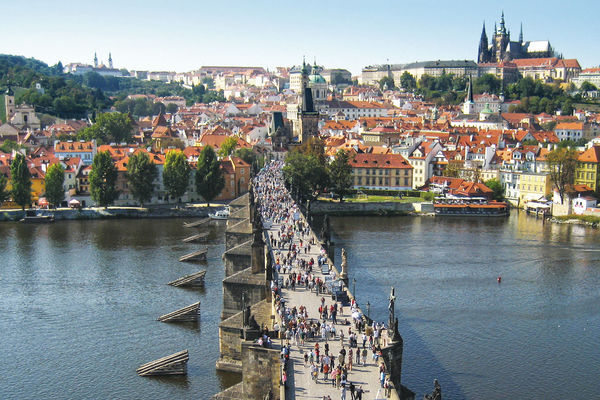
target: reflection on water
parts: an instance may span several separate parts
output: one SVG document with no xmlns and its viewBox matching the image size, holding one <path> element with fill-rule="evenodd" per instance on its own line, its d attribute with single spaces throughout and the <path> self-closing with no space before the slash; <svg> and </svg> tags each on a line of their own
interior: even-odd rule
<svg viewBox="0 0 600 400">
<path fill-rule="evenodd" d="M 433 378 L 439 379 L 446 398 L 488 399 L 591 398 L 600 393 L 600 385 L 595 376 L 600 366 L 600 351 L 595 345 L 600 333 L 600 311 L 598 307 L 600 279 L 599 231 L 580 226 L 550 224 L 515 211 L 510 218 L 487 219 L 483 218 L 359 217 L 331 218 L 338 261 L 342 246 L 347 250 L 351 278 L 356 277 L 358 302 L 371 304 L 371 316 L 381 321 L 386 320 L 388 287 L 395 286 L 397 297 L 396 307 L 404 340 L 403 382 L 421 398 L 426 391 L 431 391 Z M 497 276 L 502 276 L 502 284 L 497 283 Z"/>
</svg>

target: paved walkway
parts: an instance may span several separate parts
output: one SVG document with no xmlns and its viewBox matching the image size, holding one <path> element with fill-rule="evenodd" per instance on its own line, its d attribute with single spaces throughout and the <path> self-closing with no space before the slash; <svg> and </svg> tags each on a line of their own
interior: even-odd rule
<svg viewBox="0 0 600 400">
<path fill-rule="evenodd" d="M 290 357 L 291 367 L 288 372 L 288 387 L 286 399 L 321 399 L 328 395 L 333 400 L 342 398 L 342 390 L 333 385 L 331 379 L 327 381 L 323 380 L 323 373 L 319 372 L 317 381 L 312 380 L 310 363 L 305 363 L 304 356 L 306 352 L 310 353 L 315 347 L 315 343 L 319 343 L 320 353 L 324 354 L 325 343 L 329 343 L 329 354 L 335 358 L 335 366 L 339 364 L 338 357 L 342 344 L 339 335 L 343 330 L 344 336 L 343 343 L 347 352 L 349 350 L 348 331 L 349 327 L 356 333 L 354 324 L 343 325 L 344 320 L 352 321 L 350 306 L 345 306 L 341 314 L 337 313 L 336 335 L 334 339 L 323 340 L 320 335 L 313 339 L 307 339 L 303 345 L 292 339 Z M 348 369 L 346 399 L 351 400 L 349 385 L 351 381 L 357 388 L 361 385 L 364 392 L 361 399 L 385 399 L 385 390 L 380 387 L 379 363 L 373 360 L 368 339 L 366 344 L 367 350 L 366 364 L 362 366 L 362 355 L 360 366 L 356 362 L 356 350 L 362 351 L 362 334 L 357 332 L 358 348 L 353 348 L 353 359 L 352 370 Z M 288 309 L 302 306 L 306 307 L 309 319 L 315 320 L 319 318 L 319 307 L 324 296 L 327 308 L 334 303 L 331 294 L 316 294 L 315 290 L 311 290 L 302 285 L 297 285 L 293 291 L 291 287 L 281 287 L 281 297 L 285 300 L 285 304 Z M 317 264 L 317 260 L 322 250 L 314 234 L 311 229 L 309 234 L 304 236 L 303 241 L 304 246 L 300 247 L 301 236 L 298 232 L 293 236 L 292 243 L 299 249 L 297 258 L 309 261 L 312 257 L 315 261 L 312 272 L 315 277 L 326 280 Z M 286 229 L 293 224 L 293 215 L 289 219 L 276 223 L 266 222 L 269 227 L 266 231 L 267 237 L 278 238 L 278 233 L 283 224 Z M 270 246 L 274 262 L 288 255 L 289 242 L 282 245 L 278 243 L 276 248 Z M 293 272 L 300 273 L 304 272 L 293 263 L 293 270 L 279 274 L 280 279 L 286 280 Z M 304 247 L 312 238 L 316 244 L 311 246 L 310 251 L 305 254 Z M 293 204 L 282 202 L 281 206 L 285 206 L 289 212 L 293 213 Z M 306 223 L 303 217 L 300 213 L 299 221 Z M 346 366 L 348 363 L 348 353 L 345 358 Z M 329 318 L 328 324 L 333 324 Z M 269 205 L 263 205 L 263 209 Z M 338 303 L 338 309 L 342 305 Z"/>
</svg>

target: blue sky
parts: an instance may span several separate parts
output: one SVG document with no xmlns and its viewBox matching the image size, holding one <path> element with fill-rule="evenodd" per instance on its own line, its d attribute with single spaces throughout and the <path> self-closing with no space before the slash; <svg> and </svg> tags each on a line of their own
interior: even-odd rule
<svg viewBox="0 0 600 400">
<path fill-rule="evenodd" d="M 99 1 L 24 0 L 3 4 L 0 31 L 3 39 L 0 52 L 34 57 L 49 63 L 92 62 L 94 51 L 106 62 L 110 50 L 116 68 L 189 71 L 204 65 L 251 65 L 269 67 L 294 65 L 301 62 L 303 56 L 326 67 L 346 68 L 358 75 L 364 65 L 387 62 L 400 63 L 441 59 L 475 59 L 482 23 L 485 19 L 489 36 L 503 9 L 513 40 L 517 40 L 521 21 L 523 25 L 525 40 L 548 40 L 566 58 L 577 58 L 584 68 L 600 65 L 600 25 L 597 20 L 600 3 L 593 1 L 522 0 L 501 2 L 461 0 L 452 2 L 399 0 L 395 1 L 311 1 L 260 1 L 153 1 L 105 0 Z"/>
</svg>

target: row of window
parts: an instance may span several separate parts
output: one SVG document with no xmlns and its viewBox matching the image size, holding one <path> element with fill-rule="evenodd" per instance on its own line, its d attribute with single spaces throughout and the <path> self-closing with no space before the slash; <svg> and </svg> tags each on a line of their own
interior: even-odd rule
<svg viewBox="0 0 600 400">
<path fill-rule="evenodd" d="M 364 184 L 367 185 L 390 186 L 390 181 L 394 182 L 394 186 L 401 186 L 402 178 L 396 178 L 394 179 L 378 177 L 364 177 Z M 363 177 L 360 176 L 355 179 L 355 185 L 363 185 Z M 406 177 L 402 179 L 404 183 L 402 186 L 409 186 L 409 178 Z"/>
</svg>

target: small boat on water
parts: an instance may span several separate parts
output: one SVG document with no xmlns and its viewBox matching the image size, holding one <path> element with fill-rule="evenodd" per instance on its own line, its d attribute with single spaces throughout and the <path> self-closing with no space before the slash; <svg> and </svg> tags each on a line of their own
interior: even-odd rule
<svg viewBox="0 0 600 400">
<path fill-rule="evenodd" d="M 25 223 L 47 223 L 54 222 L 54 215 L 45 215 L 39 214 L 34 211 L 28 210 L 24 218 L 20 220 L 20 222 Z"/>
<path fill-rule="evenodd" d="M 217 211 L 214 213 L 209 213 L 209 218 L 217 220 L 225 220 L 229 218 L 230 212 L 228 208 L 225 208 L 225 209 Z"/>
</svg>

